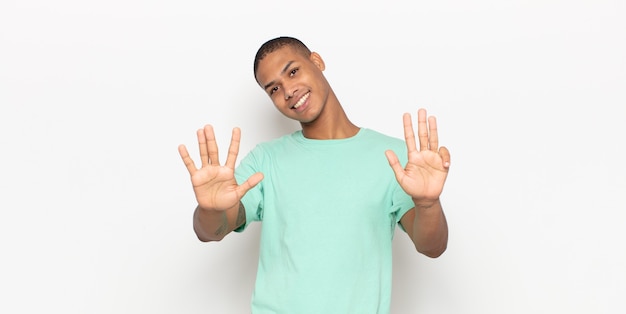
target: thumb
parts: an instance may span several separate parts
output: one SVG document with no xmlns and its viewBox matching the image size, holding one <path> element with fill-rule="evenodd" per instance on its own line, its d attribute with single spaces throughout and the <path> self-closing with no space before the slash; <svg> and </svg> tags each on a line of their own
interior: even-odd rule
<svg viewBox="0 0 626 314">
<path fill-rule="evenodd" d="M 404 170 L 400 163 L 398 158 L 396 154 L 391 150 L 388 150 L 384 152 L 386 156 L 390 166 L 396 175 L 398 178 L 403 171 Z"/>
<path fill-rule="evenodd" d="M 261 172 L 257 172 L 248 178 L 247 180 L 237 187 L 237 191 L 238 193 L 241 197 L 260 182 L 264 177 L 264 176 Z"/>
</svg>

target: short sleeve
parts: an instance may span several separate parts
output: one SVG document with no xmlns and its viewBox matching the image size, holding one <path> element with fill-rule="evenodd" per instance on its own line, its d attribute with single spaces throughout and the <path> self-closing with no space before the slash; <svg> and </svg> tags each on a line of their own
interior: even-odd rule
<svg viewBox="0 0 626 314">
<path fill-rule="evenodd" d="M 406 231 L 403 227 L 399 222 L 406 213 L 415 206 L 415 205 L 411 197 L 397 184 L 397 185 L 394 189 L 392 193 L 392 202 L 394 219 L 396 224 L 404 231 Z"/>
<path fill-rule="evenodd" d="M 241 201 L 245 209 L 246 220 L 244 224 L 233 231 L 237 232 L 243 232 L 251 222 L 262 220 L 263 200 L 263 187 L 264 183 L 263 180 L 244 195 Z M 258 172 L 262 172 L 262 149 L 258 146 L 241 160 L 235 171 L 235 177 L 238 184 L 245 182 L 251 175 Z"/>
<path fill-rule="evenodd" d="M 395 174 L 392 183 L 392 213 L 394 216 L 395 223 L 404 231 L 406 231 L 403 227 L 399 222 L 406 213 L 415 206 L 415 205 L 412 199 L 402 188 L 395 178 Z M 398 158 L 400 163 L 405 166 L 407 162 L 407 152 L 405 143 L 402 140 L 394 150 Z"/>
</svg>

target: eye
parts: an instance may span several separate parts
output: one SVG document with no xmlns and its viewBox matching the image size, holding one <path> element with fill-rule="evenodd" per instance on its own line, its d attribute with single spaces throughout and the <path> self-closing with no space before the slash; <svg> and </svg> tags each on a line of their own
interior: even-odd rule
<svg viewBox="0 0 626 314">
<path fill-rule="evenodd" d="M 292 77 L 298 72 L 299 68 L 295 68 L 291 70 L 290 73 L 290 77 Z"/>
<path fill-rule="evenodd" d="M 274 87 L 270 89 L 269 94 L 272 95 L 277 91 L 278 91 L 278 86 L 274 86 Z"/>
</svg>

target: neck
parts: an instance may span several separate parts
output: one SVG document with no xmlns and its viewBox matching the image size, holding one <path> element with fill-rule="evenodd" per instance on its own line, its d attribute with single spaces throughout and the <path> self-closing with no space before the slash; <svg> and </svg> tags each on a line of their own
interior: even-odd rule
<svg viewBox="0 0 626 314">
<path fill-rule="evenodd" d="M 311 139 L 318 139 L 322 140 L 329 139 L 340 139 L 349 138 L 355 136 L 359 132 L 360 128 L 353 124 L 348 120 L 347 123 L 340 127 L 329 127 L 320 129 L 308 127 L 303 124 L 302 126 L 302 130 L 304 137 Z"/>
<path fill-rule="evenodd" d="M 324 113 L 314 121 L 307 123 L 301 123 L 303 134 L 306 138 L 315 139 L 339 139 L 348 138 L 354 136 L 359 132 L 360 128 L 351 122 L 336 97 L 331 97 L 334 101 L 327 103 L 324 109 Z"/>
</svg>

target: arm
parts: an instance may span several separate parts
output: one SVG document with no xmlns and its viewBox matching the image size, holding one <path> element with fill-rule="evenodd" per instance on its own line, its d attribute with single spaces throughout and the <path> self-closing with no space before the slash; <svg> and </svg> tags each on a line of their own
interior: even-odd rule
<svg viewBox="0 0 626 314">
<path fill-rule="evenodd" d="M 448 228 L 446 219 L 440 202 L 438 201 L 428 206 L 421 206 L 416 203 L 416 207 L 408 211 L 401 219 L 401 223 L 414 244 L 417 251 L 431 258 L 435 258 L 441 255 L 447 249 L 448 233 Z"/>
<path fill-rule="evenodd" d="M 216 210 L 206 210 L 198 205 L 195 210 L 193 216 L 193 228 L 199 240 L 204 242 L 213 241 L 218 241 L 222 239 L 228 234 L 245 223 L 245 209 L 242 203 L 240 201 L 237 206 L 222 211 Z"/>
<path fill-rule="evenodd" d="M 204 242 L 221 240 L 230 232 L 245 223 L 245 210 L 240 201 L 244 194 L 263 179 L 262 173 L 255 173 L 239 186 L 235 179 L 234 172 L 236 160 L 239 150 L 240 132 L 238 128 L 233 129 L 227 160 L 224 166 L 220 165 L 217 145 L 212 126 L 208 125 L 197 131 L 198 142 L 202 166 L 198 170 L 184 145 L 178 147 L 179 153 L 190 175 L 194 191 L 198 204 L 194 212 L 193 221 L 194 230 L 199 239 Z"/>
<path fill-rule="evenodd" d="M 440 198 L 450 165 L 450 154 L 446 147 L 438 147 L 438 138 L 436 121 L 435 117 L 429 117 L 427 122 L 425 109 L 419 109 L 418 114 L 418 134 L 420 149 L 417 149 L 411 118 L 409 114 L 405 114 L 403 118 L 404 126 L 404 131 L 408 155 L 408 161 L 404 169 L 400 164 L 398 159 L 393 151 L 387 151 L 386 155 L 400 185 L 406 193 L 412 197 L 415 207 L 408 212 L 402 217 L 400 222 L 413 242 L 418 252 L 430 257 L 438 257 L 446 250 L 448 238 L 448 227 L 441 203 Z"/>
</svg>

